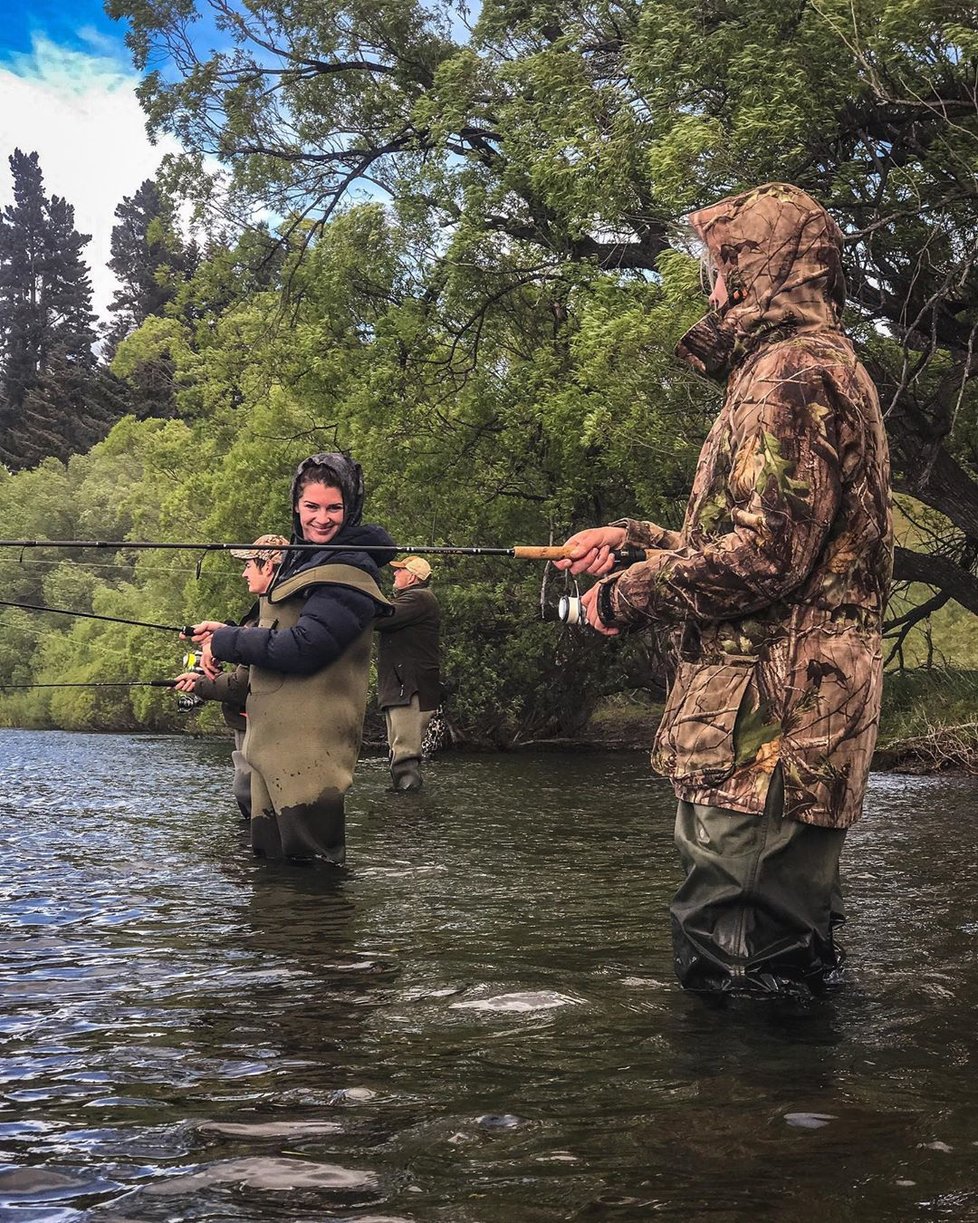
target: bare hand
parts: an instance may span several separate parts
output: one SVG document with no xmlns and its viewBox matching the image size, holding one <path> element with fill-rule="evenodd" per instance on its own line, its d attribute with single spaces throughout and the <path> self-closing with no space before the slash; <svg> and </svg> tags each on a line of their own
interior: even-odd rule
<svg viewBox="0 0 978 1223">
<path fill-rule="evenodd" d="M 582 604 L 588 625 L 591 629 L 600 634 L 611 637 L 620 635 L 620 629 L 605 625 L 598 614 L 597 603 L 600 588 L 600 584 L 596 584 L 586 591 L 582 598 Z"/>
<path fill-rule="evenodd" d="M 207 620 L 193 625 L 193 633 L 192 640 L 199 644 L 205 644 L 209 641 L 212 634 L 219 629 L 227 627 L 227 625 L 223 622 Z"/>
<path fill-rule="evenodd" d="M 570 571 L 574 575 L 585 572 L 601 576 L 611 571 L 615 563 L 612 552 L 624 546 L 626 535 L 626 528 L 607 526 L 583 530 L 570 537 L 566 542 L 565 547 L 574 548 L 571 557 L 553 562 L 557 568 Z"/>
<path fill-rule="evenodd" d="M 176 677 L 174 684 L 175 689 L 182 692 L 193 693 L 195 690 L 196 681 L 200 678 L 198 673 L 192 672 L 185 672 Z"/>
<path fill-rule="evenodd" d="M 209 636 L 204 643 L 200 658 L 200 665 L 206 676 L 212 680 L 216 679 L 222 672 L 222 664 L 213 656 L 211 649 L 210 640 Z M 217 627 L 225 627 L 222 624 Z"/>
</svg>

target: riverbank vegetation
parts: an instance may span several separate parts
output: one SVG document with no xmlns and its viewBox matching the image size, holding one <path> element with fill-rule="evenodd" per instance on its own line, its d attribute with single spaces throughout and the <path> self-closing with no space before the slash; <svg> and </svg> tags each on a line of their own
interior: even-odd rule
<svg viewBox="0 0 978 1223">
<path fill-rule="evenodd" d="M 0 415 L 0 533 L 4 537 L 247 541 L 266 531 L 288 531 L 287 490 L 293 464 L 314 450 L 348 449 L 368 473 L 368 514 L 406 545 L 547 543 L 583 526 L 634 513 L 677 527 L 698 448 L 719 401 L 719 389 L 680 373 L 670 354 L 680 334 L 704 309 L 697 262 L 684 251 L 680 220 L 687 209 L 762 180 L 794 180 L 825 202 L 845 227 L 850 329 L 882 392 L 901 508 L 894 598 L 890 613 L 886 735 L 917 739 L 936 726 L 975 723 L 973 617 L 978 608 L 978 357 L 978 116 L 973 5 L 912 0 L 724 5 L 705 1 L 571 6 L 484 4 L 471 30 L 452 7 L 396 0 L 220 7 L 218 52 L 200 42 L 193 7 L 113 0 L 110 9 L 129 20 L 134 61 L 147 72 L 142 98 L 153 130 L 177 135 L 187 153 L 118 208 L 112 255 L 121 286 L 99 360 L 79 359 L 85 287 L 75 274 L 70 337 L 41 290 L 59 277 L 51 251 L 78 248 L 66 202 L 48 198 L 29 158 L 15 161 L 23 189 L 0 223 L 0 328 L 5 377 Z M 628 693 L 661 694 L 662 666 L 647 636 L 598 643 L 553 621 L 564 578 L 506 558 L 434 560 L 445 621 L 453 720 L 471 742 L 501 746 L 534 739 L 580 736 Z M 3 550 L 0 561 L 4 599 L 167 624 L 242 614 L 246 603 L 235 563 L 221 553 Z M 0 683 L 102 684 L 157 679 L 181 669 L 175 633 L 0 607 Z M 168 691 L 98 687 L 8 688 L 0 696 L 0 724 L 155 730 L 218 726 L 216 710 L 181 715 Z M 42 235 L 48 263 L 15 259 L 26 232 Z M 198 235 L 190 241 L 176 218 L 194 207 Z"/>
</svg>

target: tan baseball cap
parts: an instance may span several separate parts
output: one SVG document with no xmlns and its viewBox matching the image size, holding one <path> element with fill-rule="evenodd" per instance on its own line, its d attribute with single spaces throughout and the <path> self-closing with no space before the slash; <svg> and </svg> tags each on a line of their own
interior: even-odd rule
<svg viewBox="0 0 978 1223">
<path fill-rule="evenodd" d="M 420 557 L 411 555 L 402 560 L 397 560 L 390 562 L 393 569 L 402 568 L 413 574 L 423 581 L 428 579 L 431 575 L 431 567 L 427 561 Z"/>
<path fill-rule="evenodd" d="M 283 558 L 284 551 L 289 545 L 289 540 L 280 535 L 272 534 L 265 534 L 254 540 L 251 548 L 245 549 L 230 549 L 231 556 L 244 560 L 260 560 L 280 562 Z"/>
</svg>

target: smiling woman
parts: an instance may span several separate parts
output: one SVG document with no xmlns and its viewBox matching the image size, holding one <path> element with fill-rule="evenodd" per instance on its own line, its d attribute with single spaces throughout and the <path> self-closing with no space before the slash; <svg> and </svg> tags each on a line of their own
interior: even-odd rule
<svg viewBox="0 0 978 1223">
<path fill-rule="evenodd" d="M 333 540 L 344 522 L 344 504 L 342 491 L 337 487 L 325 484 L 313 478 L 313 471 L 300 487 L 299 498 L 296 508 L 303 537 L 309 542 L 326 544 Z"/>
<path fill-rule="evenodd" d="M 304 861 L 320 858 L 339 866 L 345 859 L 344 801 L 358 756 L 366 704 L 373 627 L 376 617 L 390 614 L 391 607 L 377 584 L 378 566 L 389 562 L 395 552 L 377 552 L 393 543 L 383 528 L 360 523 L 365 489 L 360 466 L 341 454 L 316 454 L 299 465 L 292 484 L 293 542 L 330 545 L 330 551 L 296 551 L 287 556 L 260 603 L 258 625 L 231 628 L 209 621 L 196 626 L 196 639 L 205 641 L 204 668 L 217 675 L 216 659 L 249 666 L 248 724 L 242 752 L 252 769 L 251 810 L 252 847 L 257 856 Z"/>
</svg>

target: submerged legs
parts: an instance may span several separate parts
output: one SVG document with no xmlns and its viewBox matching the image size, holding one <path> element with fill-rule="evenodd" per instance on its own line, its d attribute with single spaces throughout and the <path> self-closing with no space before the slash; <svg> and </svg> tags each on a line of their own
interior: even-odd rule
<svg viewBox="0 0 978 1223">
<path fill-rule="evenodd" d="M 234 796 L 242 816 L 243 820 L 249 820 L 251 815 L 251 767 L 243 753 L 244 731 L 234 730 L 235 748 L 232 752 L 231 757 L 234 770 L 232 787 Z"/>
<path fill-rule="evenodd" d="M 299 862 L 321 858 L 334 865 L 342 865 L 345 859 L 345 822 L 344 795 L 337 790 L 324 790 L 314 802 L 275 807 L 264 780 L 257 771 L 253 769 L 251 798 L 252 804 L 251 834 L 252 847 L 255 855 L 271 859 L 286 859 Z"/>
<path fill-rule="evenodd" d="M 435 710 L 420 710 L 419 697 L 415 694 L 408 706 L 387 706 L 384 710 L 390 754 L 390 769 L 393 788 L 400 791 L 418 790 L 422 785 L 421 765 L 422 745 L 425 732 Z"/>
<path fill-rule="evenodd" d="M 833 929 L 844 920 L 838 864 L 846 833 L 782 819 L 783 789 L 779 771 L 773 779 L 766 810 L 762 816 L 680 802 L 676 822 L 676 843 L 686 874 L 671 906 L 676 972 L 684 988 L 713 992 L 795 993 L 820 990 L 836 982 L 843 955 L 833 942 Z"/>
</svg>

